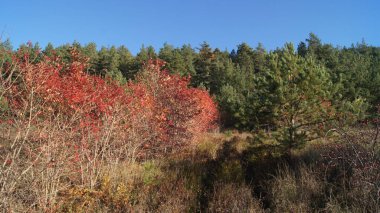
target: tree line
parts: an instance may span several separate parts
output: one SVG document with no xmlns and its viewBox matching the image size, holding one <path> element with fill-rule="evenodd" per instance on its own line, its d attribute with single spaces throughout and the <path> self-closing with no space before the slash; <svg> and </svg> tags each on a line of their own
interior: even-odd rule
<svg viewBox="0 0 380 213">
<path fill-rule="evenodd" d="M 286 43 L 283 47 L 268 51 L 259 43 L 256 47 L 252 47 L 245 43 L 239 44 L 236 50 L 229 51 L 211 47 L 208 43 L 204 42 L 197 48 L 187 45 L 176 47 L 166 43 L 157 52 L 152 46 L 144 47 L 134 56 L 125 46 L 97 47 L 95 43 L 90 43 L 83 45 L 77 42 L 56 47 L 49 43 L 40 53 L 38 44 L 32 45 L 22 45 L 18 48 L 35 53 L 36 61 L 44 55 L 48 56 L 57 55 L 67 62 L 72 60 L 70 52 L 73 48 L 89 58 L 87 72 L 93 75 L 113 78 L 123 83 L 133 79 L 149 59 L 163 59 L 166 63 L 165 68 L 172 73 L 191 77 L 191 86 L 198 87 L 208 90 L 218 102 L 223 127 L 244 130 L 255 130 L 265 128 L 275 129 L 279 126 L 287 125 L 293 128 L 308 126 L 307 124 L 323 123 L 338 114 L 347 118 L 347 111 L 357 118 L 363 118 L 374 113 L 380 100 L 380 48 L 368 45 L 364 41 L 348 47 L 335 47 L 330 44 L 324 44 L 315 34 L 310 33 L 308 38 L 296 47 L 291 43 Z M 11 44 L 7 41 L 1 44 L 3 48 L 12 50 Z"/>
</svg>

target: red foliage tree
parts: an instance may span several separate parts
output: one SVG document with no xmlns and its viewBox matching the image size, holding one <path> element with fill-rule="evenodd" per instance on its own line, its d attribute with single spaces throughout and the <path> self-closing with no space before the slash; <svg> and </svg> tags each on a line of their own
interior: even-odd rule
<svg viewBox="0 0 380 213">
<path fill-rule="evenodd" d="M 181 147 L 192 140 L 196 136 L 203 132 L 207 131 L 216 127 L 218 118 L 218 111 L 215 103 L 206 91 L 194 88 L 189 88 L 190 78 L 182 77 L 178 75 L 170 75 L 168 70 L 164 69 L 165 62 L 158 60 L 150 60 L 144 67 L 142 72 L 137 77 L 137 81 L 127 86 L 134 89 L 133 94 L 141 94 L 133 96 L 141 100 L 140 111 L 135 114 L 149 115 L 148 129 L 155 134 L 154 140 L 148 141 L 143 145 L 149 148 L 154 147 L 156 151 L 162 152 L 162 150 L 172 149 L 177 147 Z"/>
<path fill-rule="evenodd" d="M 13 54 L 11 60 L 0 65 L 0 127 L 3 132 L 8 132 L 8 136 L 0 146 L 0 184 L 2 188 L 0 199 L 9 200 L 8 195 L 15 194 L 15 185 L 28 183 L 33 191 L 34 203 L 38 203 L 39 207 L 48 209 L 55 206 L 57 192 L 67 189 L 69 183 L 93 188 L 107 169 L 122 161 L 132 161 L 139 156 L 158 156 L 184 146 L 200 133 L 215 127 L 218 116 L 215 104 L 206 91 L 188 87 L 189 78 L 183 78 L 177 75 L 171 75 L 163 69 L 164 61 L 149 61 L 136 81 L 123 85 L 110 79 L 105 79 L 87 74 L 86 70 L 87 60 L 73 51 L 69 63 L 57 57 L 47 57 L 38 52 L 32 54 L 22 50 Z"/>
<path fill-rule="evenodd" d="M 13 59 L 15 66 L 11 69 L 16 70 L 19 81 L 11 85 L 11 91 L 7 97 L 11 104 L 10 108 L 14 113 L 21 112 L 26 106 L 30 105 L 30 94 L 39 101 L 39 106 L 44 109 L 38 113 L 38 120 L 46 119 L 50 116 L 59 113 L 75 123 L 70 124 L 77 133 L 79 138 L 84 138 L 90 133 L 95 137 L 101 137 L 96 135 L 107 123 L 112 116 L 116 116 L 120 119 L 117 127 L 121 134 L 123 133 L 125 141 L 134 141 L 136 153 L 142 148 L 144 152 L 152 151 L 157 154 L 185 145 L 201 133 L 216 127 L 218 116 L 217 108 L 215 103 L 206 91 L 189 87 L 190 78 L 182 77 L 178 75 L 170 75 L 168 71 L 163 69 L 165 62 L 158 60 L 152 60 L 147 63 L 135 82 L 130 82 L 126 85 L 122 86 L 111 80 L 90 75 L 85 72 L 87 59 L 80 56 L 76 51 L 72 51 L 72 62 L 64 63 L 59 57 L 46 57 L 36 63 L 32 63 L 26 54 L 23 58 L 16 54 Z"/>
</svg>

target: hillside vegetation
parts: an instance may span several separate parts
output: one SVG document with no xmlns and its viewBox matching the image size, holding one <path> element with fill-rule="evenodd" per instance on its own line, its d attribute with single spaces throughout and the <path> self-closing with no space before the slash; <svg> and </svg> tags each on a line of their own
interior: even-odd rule
<svg viewBox="0 0 380 213">
<path fill-rule="evenodd" d="M 380 212 L 380 149 L 379 145 L 380 59 L 380 48 L 369 46 L 363 42 L 354 46 L 341 48 L 322 43 L 312 32 L 306 42 L 301 42 L 297 49 L 290 43 L 268 53 L 260 44 L 254 49 L 243 43 L 230 52 L 213 49 L 205 42 L 197 51 L 188 45 L 178 48 L 165 44 L 157 54 L 152 47 L 144 48 L 134 57 L 125 46 L 99 49 L 92 43 L 83 46 L 77 42 L 55 48 L 50 44 L 44 49 L 29 43 L 14 50 L 8 41 L 0 43 L 0 209 L 7 212 L 267 212 Z"/>
</svg>

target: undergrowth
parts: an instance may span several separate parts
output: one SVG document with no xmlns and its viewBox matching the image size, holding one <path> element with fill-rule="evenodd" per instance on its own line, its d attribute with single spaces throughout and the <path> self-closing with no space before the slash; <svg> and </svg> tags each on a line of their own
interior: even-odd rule
<svg viewBox="0 0 380 213">
<path fill-rule="evenodd" d="M 351 162 L 363 160 L 363 156 L 371 154 L 369 150 L 357 143 L 354 148 L 349 144 L 334 138 L 313 143 L 301 150 L 293 151 L 292 156 L 280 155 L 270 146 L 266 144 L 259 144 L 255 134 L 248 137 L 231 136 L 227 137 L 216 134 L 202 138 L 204 142 L 180 154 L 172 155 L 165 159 L 140 162 L 115 168 L 106 176 L 102 180 L 94 191 L 74 187 L 61 196 L 62 211 L 85 212 L 92 210 L 118 212 L 133 211 L 142 212 L 379 212 L 379 170 L 375 170 L 379 164 L 378 154 L 371 159 L 365 158 L 373 168 L 362 167 Z M 361 156 L 356 156 L 353 149 L 360 150 Z M 367 169 L 373 169 L 369 175 Z"/>
</svg>

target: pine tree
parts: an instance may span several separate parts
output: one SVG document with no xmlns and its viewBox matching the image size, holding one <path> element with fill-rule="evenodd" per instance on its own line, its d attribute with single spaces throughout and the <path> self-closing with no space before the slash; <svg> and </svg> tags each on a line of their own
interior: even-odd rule
<svg viewBox="0 0 380 213">
<path fill-rule="evenodd" d="M 98 53 L 96 44 L 94 42 L 90 42 L 92 43 L 89 43 L 82 48 L 82 52 L 85 56 L 89 57 L 89 64 L 87 70 L 90 74 L 96 74 L 96 65 L 98 61 Z"/>
<path fill-rule="evenodd" d="M 52 43 L 49 42 L 46 46 L 44 50 L 43 49 L 43 54 L 49 57 L 51 57 L 53 55 L 54 49 L 54 45 L 53 47 Z"/>
<path fill-rule="evenodd" d="M 130 51 L 123 45 L 119 47 L 118 46 L 117 51 L 120 58 L 119 65 L 119 67 L 118 68 L 123 76 L 127 79 L 131 79 L 132 77 L 133 76 L 129 76 L 129 70 L 131 69 L 131 65 L 133 61 L 133 57 Z"/>
<path fill-rule="evenodd" d="M 183 58 L 184 66 L 184 70 L 180 70 L 180 74 L 183 76 L 193 76 L 196 74 L 194 62 L 196 57 L 196 54 L 194 50 L 191 46 L 192 45 L 183 45 L 180 50 L 181 57 Z"/>
<path fill-rule="evenodd" d="M 270 84 L 275 87 L 274 97 L 272 99 L 273 113 L 276 125 L 282 133 L 280 138 L 281 144 L 285 150 L 289 153 L 292 148 L 298 147 L 307 141 L 314 139 L 320 132 L 322 125 L 333 117 L 333 109 L 330 102 L 331 94 L 330 95 L 331 82 L 328 72 L 321 66 L 316 63 L 313 58 L 303 58 L 299 56 L 294 52 L 294 48 L 292 44 L 288 44 L 278 53 L 270 54 Z"/>
<path fill-rule="evenodd" d="M 196 72 L 192 79 L 192 84 L 195 86 L 199 87 L 203 87 L 209 90 L 211 81 L 210 76 L 212 63 L 214 62 L 214 55 L 212 49 L 208 43 L 204 42 L 199 49 L 199 54 L 194 63 Z"/>
</svg>

